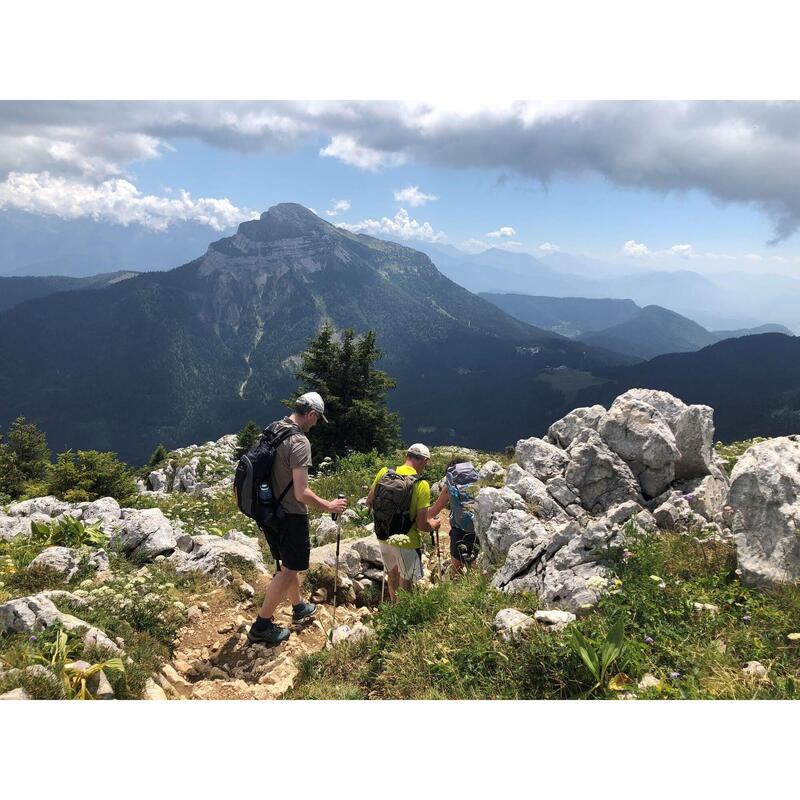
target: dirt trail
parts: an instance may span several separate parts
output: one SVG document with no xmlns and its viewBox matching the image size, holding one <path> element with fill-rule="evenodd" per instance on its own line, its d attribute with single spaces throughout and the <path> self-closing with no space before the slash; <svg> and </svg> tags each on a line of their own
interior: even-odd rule
<svg viewBox="0 0 800 800">
<path fill-rule="evenodd" d="M 275 646 L 248 643 L 246 634 L 258 610 L 251 599 L 231 604 L 229 593 L 220 588 L 197 598 L 185 631 L 180 637 L 173 659 L 165 665 L 156 679 L 170 699 L 276 699 L 291 687 L 298 670 L 297 660 L 300 656 L 324 649 L 332 622 L 332 604 L 319 604 L 313 619 L 296 624 L 291 621 L 291 606 L 287 601 L 280 605 L 275 616 L 276 623 L 290 629 L 291 634 L 285 642 Z M 368 623 L 371 613 L 370 609 L 339 605 L 335 623 L 353 625 L 358 619 Z M 441 513 L 441 561 L 445 568 L 449 562 L 449 525 L 447 511 Z M 256 596 L 262 596 L 273 576 L 264 574 L 255 583 Z M 427 551 L 432 569 L 436 556 L 435 546 L 431 547 L 430 534 L 425 534 Z"/>
<path fill-rule="evenodd" d="M 291 606 L 285 601 L 274 614 L 276 623 L 291 630 L 291 635 L 285 642 L 274 646 L 248 643 L 246 634 L 256 615 L 257 610 L 252 600 L 247 599 L 232 605 L 226 591 L 219 589 L 197 599 L 197 608 L 202 613 L 193 612 L 186 630 L 181 636 L 173 658 L 163 669 L 157 680 L 171 699 L 276 699 L 290 687 L 297 673 L 296 660 L 302 655 L 325 649 L 327 632 L 332 627 L 332 605 L 319 605 L 313 619 L 298 624 L 291 621 Z M 369 610 L 339 606 L 335 623 L 352 625 L 358 619 L 366 620 Z M 263 575 L 255 587 L 257 594 L 264 593 L 272 577 Z"/>
</svg>

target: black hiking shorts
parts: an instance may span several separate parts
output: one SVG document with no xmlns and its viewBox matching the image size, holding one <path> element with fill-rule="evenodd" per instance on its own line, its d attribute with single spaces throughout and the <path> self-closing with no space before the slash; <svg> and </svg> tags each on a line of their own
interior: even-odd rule
<svg viewBox="0 0 800 800">
<path fill-rule="evenodd" d="M 450 531 L 450 556 L 464 564 L 470 564 L 475 560 L 477 553 L 477 538 L 475 532 L 467 532 L 458 528 L 453 527 Z"/>
<path fill-rule="evenodd" d="M 297 571 L 307 570 L 309 566 L 310 549 L 310 541 L 308 516 L 304 514 L 286 514 L 282 519 L 275 518 L 269 524 L 262 528 L 269 548 L 274 559 L 286 568 Z"/>
</svg>

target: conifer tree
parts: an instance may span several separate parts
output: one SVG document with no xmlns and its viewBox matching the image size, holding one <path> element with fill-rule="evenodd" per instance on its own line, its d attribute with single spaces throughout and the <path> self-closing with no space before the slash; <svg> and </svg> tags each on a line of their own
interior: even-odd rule
<svg viewBox="0 0 800 800">
<path fill-rule="evenodd" d="M 374 364 L 383 356 L 377 345 L 375 332 L 370 330 L 360 337 L 351 329 L 344 330 L 338 343 L 331 325 L 326 323 L 301 356 L 301 366 L 296 375 L 302 386 L 286 404 L 292 406 L 295 398 L 306 391 L 315 391 L 321 394 L 325 402 L 329 424 L 317 424 L 310 434 L 318 457 L 343 455 L 353 451 L 365 452 L 375 449 L 384 454 L 398 446 L 400 441 L 400 422 L 398 413 L 390 412 L 386 404 L 386 395 L 396 384 L 388 374 L 374 368 Z"/>
</svg>

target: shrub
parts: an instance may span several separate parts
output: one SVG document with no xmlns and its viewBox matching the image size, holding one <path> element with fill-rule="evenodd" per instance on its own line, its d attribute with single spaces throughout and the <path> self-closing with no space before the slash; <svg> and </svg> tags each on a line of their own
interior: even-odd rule
<svg viewBox="0 0 800 800">
<path fill-rule="evenodd" d="M 136 494 L 135 478 L 126 465 L 118 459 L 114 452 L 80 451 L 75 454 L 69 450 L 58 455 L 57 462 L 51 467 L 48 485 L 49 492 L 62 499 L 66 499 L 67 492 L 78 491 L 90 500 L 109 496 L 121 501 Z"/>
<path fill-rule="evenodd" d="M 152 469 L 167 459 L 168 453 L 163 443 L 160 443 L 155 449 L 148 462 L 148 466 Z"/>
</svg>

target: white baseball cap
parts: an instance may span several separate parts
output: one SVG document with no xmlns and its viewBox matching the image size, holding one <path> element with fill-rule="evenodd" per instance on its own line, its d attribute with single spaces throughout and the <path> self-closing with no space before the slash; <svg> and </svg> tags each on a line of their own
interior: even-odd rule
<svg viewBox="0 0 800 800">
<path fill-rule="evenodd" d="M 316 411 L 324 422 L 327 423 L 328 421 L 324 413 L 325 408 L 323 398 L 316 392 L 308 392 L 298 397 L 296 403 L 300 405 L 306 406 L 312 410 Z"/>
<path fill-rule="evenodd" d="M 423 458 L 430 459 L 431 455 L 429 450 L 427 446 L 421 443 L 415 443 L 408 448 L 407 453 Z"/>
</svg>

